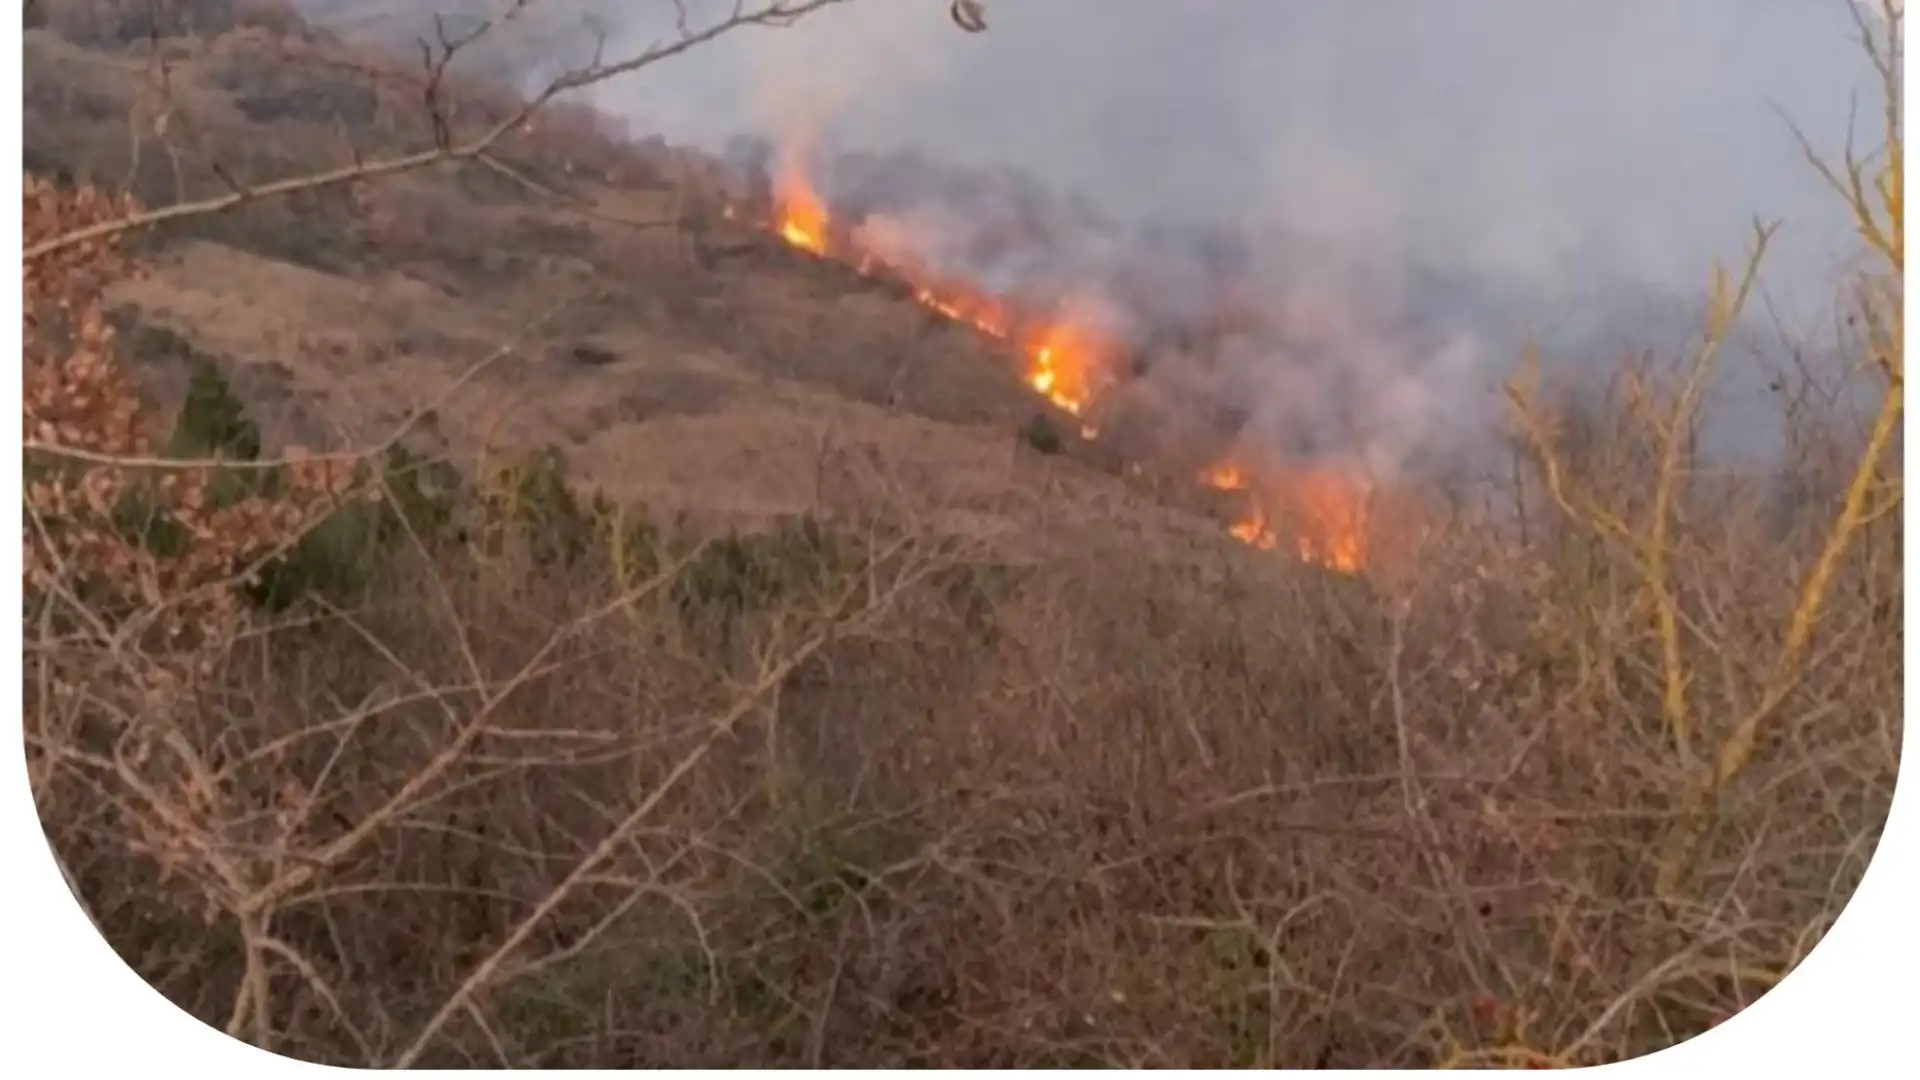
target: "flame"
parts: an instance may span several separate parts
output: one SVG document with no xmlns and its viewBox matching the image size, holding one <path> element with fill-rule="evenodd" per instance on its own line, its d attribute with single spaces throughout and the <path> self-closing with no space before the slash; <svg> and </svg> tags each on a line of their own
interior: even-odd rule
<svg viewBox="0 0 1920 1080">
<path fill-rule="evenodd" d="M 1250 508 L 1244 516 L 1230 527 L 1229 532 L 1237 540 L 1263 550 L 1271 550 L 1277 546 L 1277 539 L 1269 527 L 1264 511 L 1257 505 Z"/>
<path fill-rule="evenodd" d="M 1228 529 L 1235 539 L 1261 550 L 1293 549 L 1302 560 L 1346 574 L 1356 574 L 1367 564 L 1370 490 L 1357 476 L 1330 467 L 1255 472 L 1237 461 L 1226 459 L 1201 472 L 1200 482 L 1215 489 L 1246 494 L 1248 508 Z M 1014 329 L 1000 301 L 963 285 L 939 281 L 853 232 L 846 253 L 831 250 L 829 212 L 794 155 L 786 154 L 775 173 L 773 230 L 790 245 L 817 255 L 843 255 L 864 274 L 884 267 L 913 285 L 918 303 L 955 321 L 966 323 L 993 338 L 1015 340 Z M 1111 352 L 1111 342 L 1082 317 L 1066 313 L 1030 331 L 1023 329 L 1018 339 L 1027 362 L 1024 379 L 1032 389 L 1072 416 L 1082 416 L 1092 403 Z M 1082 423 L 1080 436 L 1091 441 L 1101 434 L 1097 425 Z"/>
<path fill-rule="evenodd" d="M 938 289 L 928 285 L 916 289 L 916 301 L 956 321 L 968 323 L 987 335 L 1005 339 L 1008 335 L 1007 319 L 999 304 L 987 297 L 970 294 L 956 289 Z"/>
<path fill-rule="evenodd" d="M 1066 317 L 1045 325 L 1026 336 L 1027 369 L 1023 378 L 1031 388 L 1068 413 L 1080 417 L 1092 400 L 1093 376 L 1105 344 L 1091 330 Z M 1001 305 L 993 299 L 952 286 L 921 285 L 915 291 L 918 302 L 958 322 L 967 323 L 991 337 L 1005 339 L 1010 336 L 1010 323 Z M 1082 427 L 1083 438 L 1097 438 L 1098 429 L 1090 425 Z"/>
<path fill-rule="evenodd" d="M 1328 467 L 1262 472 L 1256 484 L 1248 469 L 1236 462 L 1224 461 L 1206 469 L 1200 481 L 1219 490 L 1248 493 L 1248 507 L 1228 530 L 1235 539 L 1261 550 L 1275 550 L 1287 545 L 1294 549 L 1301 560 L 1346 574 L 1356 574 L 1367 565 L 1371 487 L 1355 475 Z"/>
<path fill-rule="evenodd" d="M 1365 563 L 1367 553 L 1369 492 L 1365 484 L 1331 471 L 1315 471 L 1296 477 L 1285 486 L 1286 501 L 1295 512 L 1300 534 L 1297 543 L 1302 559 L 1348 574 L 1357 573 Z"/>
<path fill-rule="evenodd" d="M 1070 414 L 1080 417 L 1091 402 L 1092 373 L 1104 344 L 1090 331 L 1067 319 L 1044 326 L 1030 337 L 1025 350 L 1028 361 L 1024 379 L 1030 387 Z M 916 291 L 917 301 L 955 321 L 969 324 L 988 336 L 1005 340 L 1010 334 L 1009 320 L 1000 304 L 993 299 L 952 287 L 920 286 Z M 1093 440 L 1099 436 L 1099 428 L 1087 423 L 1081 427 L 1082 439 Z"/>
<path fill-rule="evenodd" d="M 1046 325 L 1034 338 L 1028 350 L 1029 363 L 1026 379 L 1029 386 L 1068 413 L 1077 416 L 1082 414 L 1091 400 L 1095 375 L 1104 345 L 1095 334 L 1069 319 Z"/>
<path fill-rule="evenodd" d="M 1031 388 L 1068 413 L 1078 416 L 1084 413 L 1092 397 L 1093 374 L 1105 345 L 1090 329 L 1064 317 L 1026 336 L 1027 369 L 1023 378 Z M 1010 322 L 1002 305 L 993 298 L 955 286 L 923 284 L 916 287 L 915 298 L 919 303 L 955 321 L 966 323 L 993 338 L 1006 339 L 1011 335 Z M 1091 441 L 1099 435 L 1097 427 L 1086 425 L 1081 428 L 1082 437 Z"/>
<path fill-rule="evenodd" d="M 1244 491 L 1248 486 L 1245 473 L 1239 466 L 1230 462 L 1223 462 L 1210 467 L 1201 474 L 1201 482 L 1216 489 L 1224 491 Z"/>
<path fill-rule="evenodd" d="M 1098 336 L 1075 320 L 1064 318 L 1040 328 L 1026 343 L 1027 369 L 1024 377 L 1029 386 L 1068 413 L 1080 417 L 1090 404 L 1098 361 L 1105 346 Z M 1009 339 L 1013 333 L 1003 305 L 989 296 L 951 283 L 937 282 L 904 262 L 884 256 L 859 239 L 861 230 L 856 230 L 849 258 L 861 273 L 870 273 L 883 265 L 915 285 L 915 300 L 957 322 L 966 323 L 994 338 Z M 783 154 L 774 178 L 774 231 L 792 246 L 819 255 L 830 255 L 829 232 L 830 214 L 793 152 Z M 1100 432 L 1088 424 L 1081 429 L 1082 438 L 1095 439 Z"/>
<path fill-rule="evenodd" d="M 824 205 L 793 154 L 784 155 L 774 179 L 775 231 L 791 245 L 817 255 L 827 255 L 830 218 Z"/>
</svg>

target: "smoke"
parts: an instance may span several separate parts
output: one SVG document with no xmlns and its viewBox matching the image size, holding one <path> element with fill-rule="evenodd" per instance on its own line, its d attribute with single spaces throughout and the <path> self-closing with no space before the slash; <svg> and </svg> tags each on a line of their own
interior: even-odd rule
<svg viewBox="0 0 1920 1080">
<path fill-rule="evenodd" d="M 856 0 L 814 15 L 788 30 L 744 32 L 591 92 L 594 105 L 641 130 L 716 149 L 743 132 L 808 156 L 832 202 L 888 215 L 883 239 L 997 288 L 1067 277 L 1099 281 L 1148 323 L 1219 307 L 1223 292 L 1286 316 L 1286 332 L 1211 350 L 1208 379 L 1253 412 L 1247 430 L 1280 442 L 1329 427 L 1377 458 L 1401 458 L 1481 409 L 1492 375 L 1526 337 L 1564 341 L 1563 350 L 1606 354 L 1632 341 L 1679 348 L 1713 261 L 1740 259 L 1755 216 L 1786 222 L 1769 261 L 1767 296 L 1775 312 L 1802 326 L 1831 310 L 1833 272 L 1853 246 L 1844 221 L 1792 137 L 1789 120 L 1824 149 L 1844 144 L 1850 105 L 1875 101 L 1848 0 L 1377 0 L 995 0 L 987 35 L 958 34 L 937 0 Z M 600 19 L 616 54 L 672 33 L 673 3 L 560 3 Z M 964 165 L 1001 182 L 943 187 L 929 163 Z M 684 0 L 694 24 L 721 16 L 732 0 Z"/>
<path fill-rule="evenodd" d="M 873 151 L 918 146 L 952 160 L 1013 165 L 1127 220 L 1258 221 L 1396 264 L 1416 263 L 1527 283 L 1598 272 L 1667 287 L 1693 286 L 1712 257 L 1737 253 L 1751 215 L 1784 216 L 1820 234 L 1834 223 L 1817 181 L 1800 161 L 1782 113 L 1835 147 L 1851 101 L 1868 90 L 1847 0 L 1464 0 L 1354 4 L 1314 0 L 1001 0 L 986 36 L 956 34 L 934 0 L 858 0 L 780 32 L 744 34 L 599 92 L 598 105 L 676 138 L 707 142 L 741 129 L 777 139 L 805 137 Z M 617 16 L 638 42 L 665 29 L 645 4 Z"/>
</svg>

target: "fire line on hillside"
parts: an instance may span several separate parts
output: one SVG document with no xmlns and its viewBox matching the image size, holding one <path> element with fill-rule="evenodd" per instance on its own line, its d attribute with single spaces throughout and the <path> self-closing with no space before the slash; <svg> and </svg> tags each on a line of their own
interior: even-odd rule
<svg viewBox="0 0 1920 1080">
<path fill-rule="evenodd" d="M 1029 387 L 1064 412 L 1082 419 L 1081 437 L 1098 439 L 1099 428 L 1086 420 L 1119 349 L 1091 322 L 1062 309 L 1032 328 L 1017 328 L 1001 301 L 961 283 L 946 282 L 851 243 L 835 243 L 831 213 L 795 157 L 785 154 L 773 174 L 773 215 L 766 225 L 788 245 L 816 256 L 844 261 L 869 274 L 881 266 L 912 284 L 918 303 L 988 336 L 1015 344 L 1027 363 L 1022 377 Z M 1202 472 L 1199 483 L 1216 490 L 1241 495 L 1246 507 L 1228 531 L 1236 540 L 1262 550 L 1292 550 L 1303 561 L 1345 574 L 1358 574 L 1367 566 L 1368 492 L 1366 485 L 1332 469 L 1254 471 L 1239 462 L 1224 461 Z"/>
</svg>

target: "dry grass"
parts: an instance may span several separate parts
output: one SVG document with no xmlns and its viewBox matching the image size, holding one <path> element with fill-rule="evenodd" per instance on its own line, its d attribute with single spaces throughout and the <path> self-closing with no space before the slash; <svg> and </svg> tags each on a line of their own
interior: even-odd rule
<svg viewBox="0 0 1920 1080">
<path fill-rule="evenodd" d="M 584 442 L 593 468 L 659 470 L 634 491 L 700 509 L 691 444 L 713 438 L 721 472 L 748 474 L 745 536 L 618 501 L 579 505 L 540 458 L 494 458 L 429 513 L 414 483 L 365 454 L 319 463 L 157 461 L 157 423 L 121 367 L 100 290 L 145 291 L 148 309 L 218 304 L 225 257 L 189 251 L 162 284 L 136 281 L 109 245 L 65 246 L 29 266 L 27 737 L 35 794 L 59 860 L 97 926 L 134 968 L 192 1014 L 264 1047 L 342 1065 L 925 1065 L 1558 1066 L 1637 1057 L 1715 1025 L 1767 991 L 1820 941 L 1871 858 L 1894 786 L 1901 736 L 1901 480 L 1886 449 L 1903 417 L 1900 248 L 1900 158 L 1840 162 L 1831 173 L 1880 259 L 1858 282 L 1862 394 L 1789 394 L 1796 455 L 1769 471 L 1731 472 L 1695 457 L 1690 439 L 1713 352 L 1624 374 L 1610 397 L 1557 406 L 1523 380 L 1515 384 L 1519 527 L 1444 518 L 1411 554 L 1348 580 L 1240 548 L 1201 524 L 1063 465 L 979 447 L 969 428 L 837 400 L 799 378 L 770 390 L 722 357 L 632 360 L 636 386 L 687 364 L 758 396 L 639 436 Z M 278 573 L 349 506 L 387 510 L 376 541 L 348 548 L 353 575 L 285 604 L 260 605 L 248 578 Z M 478 386 L 489 371 L 464 371 L 507 332 L 462 306 L 442 332 L 441 389 Z M 29 244 L 120 212 L 99 197 L 37 185 L 28 193 Z M 320 309 L 342 302 L 331 275 L 282 271 Z M 120 514 L 133 504 L 191 537 L 171 546 Z M 233 323 L 226 349 L 274 351 L 258 325 Z M 1731 279 L 1718 300 L 1722 326 L 1741 296 Z"/>
</svg>

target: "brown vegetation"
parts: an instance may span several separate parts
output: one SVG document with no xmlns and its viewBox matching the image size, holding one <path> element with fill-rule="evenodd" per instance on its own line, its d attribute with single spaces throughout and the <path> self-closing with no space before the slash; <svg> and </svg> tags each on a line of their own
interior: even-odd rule
<svg viewBox="0 0 1920 1080">
<path fill-rule="evenodd" d="M 189 386 L 170 434 L 140 397 L 102 298 L 136 271 L 115 246 L 142 226 L 253 202 L 270 184 L 158 213 L 41 179 L 27 187 L 27 743 L 34 792 L 60 865 L 95 924 L 134 969 L 202 1021 L 280 1053 L 341 1064 L 478 1066 L 975 1065 L 1559 1066 L 1632 1058 L 1716 1025 L 1764 993 L 1819 943 L 1871 858 L 1894 786 L 1901 735 L 1901 478 L 1891 454 L 1903 415 L 1900 117 L 1887 113 L 1887 152 L 1828 172 L 1877 258 L 1855 289 L 1867 413 L 1855 386 L 1789 396 L 1797 455 L 1771 472 L 1717 468 L 1691 449 L 1704 386 L 1748 279 L 1722 282 L 1706 347 L 1672 369 L 1631 368 L 1604 398 L 1551 408 L 1533 381 L 1515 380 L 1518 528 L 1458 516 L 1436 522 L 1416 554 L 1344 579 L 1258 552 L 1005 441 L 1039 479 L 1014 492 L 930 477 L 974 439 L 966 417 L 898 416 L 830 394 L 858 384 L 798 373 L 756 408 L 832 407 L 895 440 L 817 444 L 805 513 L 762 513 L 738 531 L 589 492 L 564 454 L 517 452 L 452 471 L 405 449 L 429 421 L 420 407 L 343 454 L 280 454 L 210 370 Z M 432 326 L 471 369 L 439 378 L 436 408 L 506 357 L 513 311 L 496 324 Z M 423 265 L 460 239 L 432 230 L 405 247 Z M 632 452 L 685 453 L 678 430 Z M 617 377 L 618 360 L 578 364 L 586 380 Z M 205 247 L 165 255 L 211 275 Z M 1887 88 L 1897 93 L 1897 56 L 1879 37 Z"/>
</svg>

